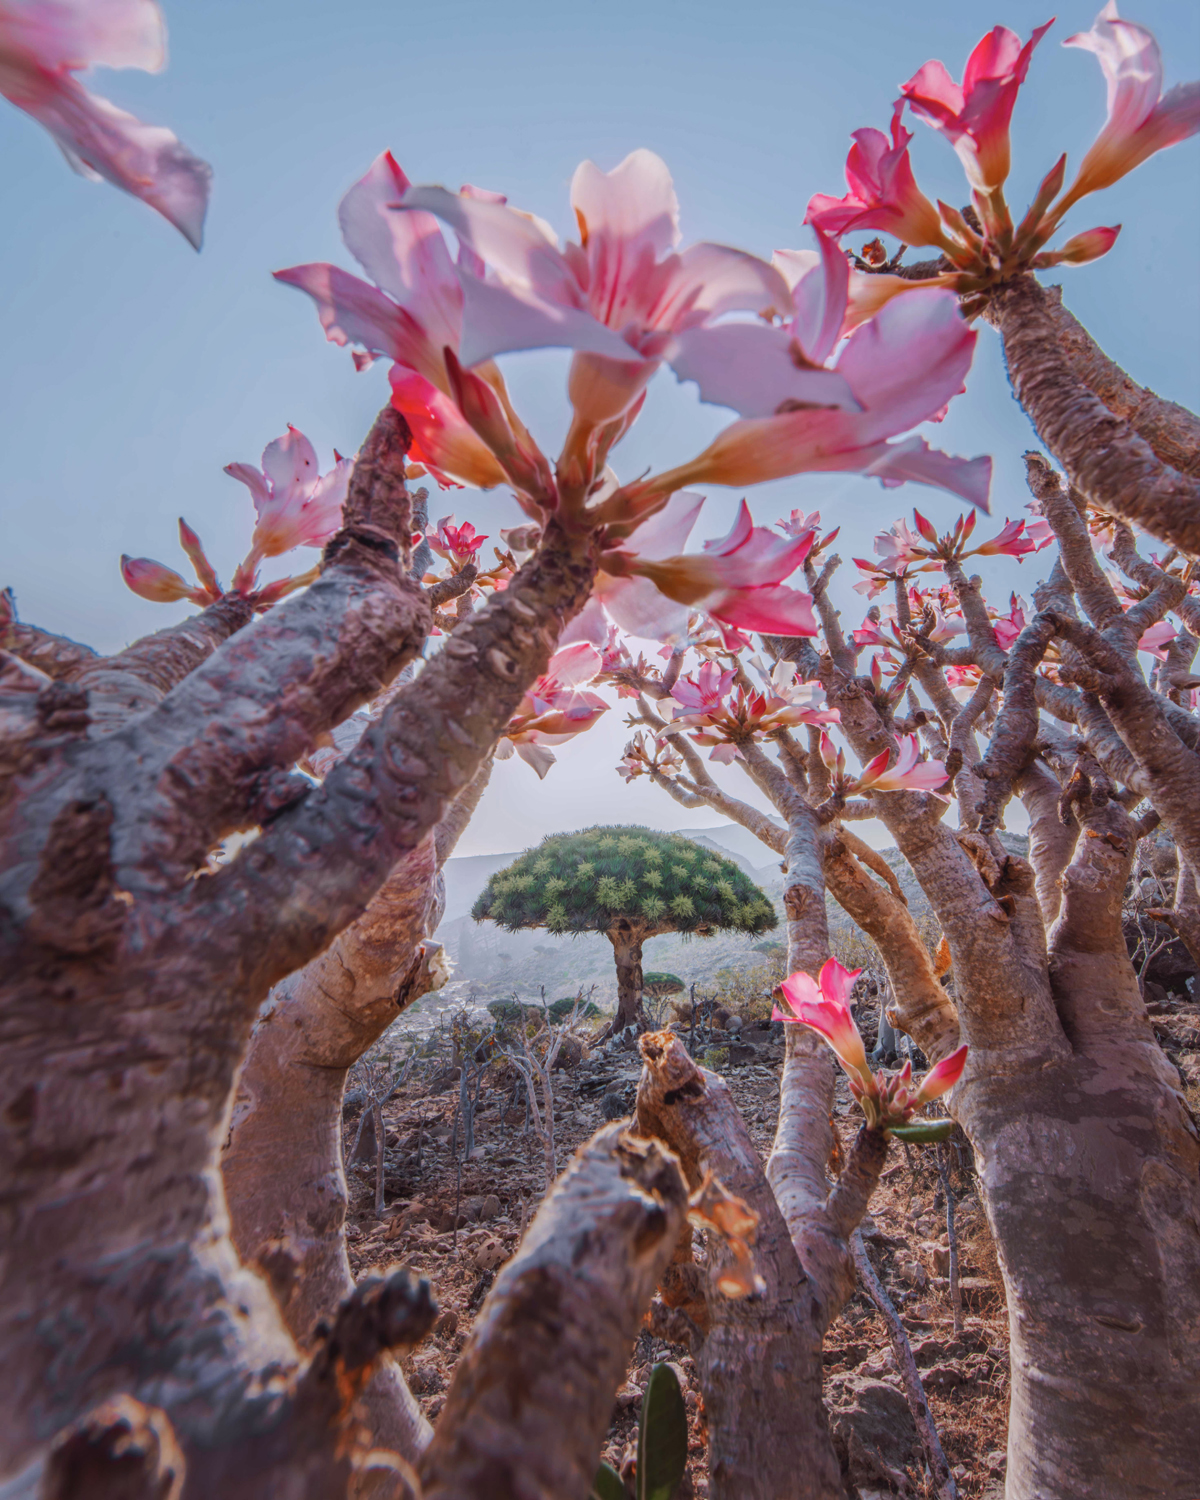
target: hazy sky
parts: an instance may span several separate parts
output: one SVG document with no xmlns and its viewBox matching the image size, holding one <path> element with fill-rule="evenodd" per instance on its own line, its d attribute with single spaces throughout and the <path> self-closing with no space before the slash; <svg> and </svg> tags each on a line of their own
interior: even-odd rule
<svg viewBox="0 0 1200 1500">
<path fill-rule="evenodd" d="M 669 162 L 681 200 L 684 238 L 729 241 L 759 253 L 807 244 L 801 222 L 811 192 L 839 192 L 850 131 L 887 124 L 898 85 L 930 57 L 942 57 L 956 78 L 973 42 L 999 21 L 1026 35 L 1047 13 L 1023 0 L 999 8 L 932 0 L 912 14 L 874 0 L 834 5 L 641 1 L 396 4 L 380 0 L 209 0 L 166 6 L 172 55 L 165 74 L 99 73 L 90 86 L 148 119 L 168 123 L 217 173 L 203 254 L 140 203 L 72 176 L 47 135 L 0 99 L 0 277 L 5 305 L 0 415 L 4 438 L 0 582 L 15 586 L 22 617 L 110 650 L 187 612 L 140 601 L 123 587 L 116 564 L 122 550 L 181 566 L 174 523 L 181 513 L 199 530 L 224 578 L 244 553 L 252 524 L 247 492 L 220 472 L 230 460 L 252 460 L 291 421 L 311 436 L 323 458 L 357 447 L 387 392 L 384 365 L 357 376 L 346 353 L 326 344 L 307 298 L 270 280 L 270 270 L 319 258 L 351 263 L 336 234 L 336 202 L 380 150 L 390 147 L 413 180 L 485 185 L 569 231 L 568 180 L 585 156 L 609 169 L 634 147 L 652 147 Z M 1194 407 L 1200 392 L 1200 153 L 1194 140 L 1158 155 L 1127 180 L 1072 211 L 1070 229 L 1123 222 L 1123 235 L 1105 261 L 1061 274 L 1069 306 L 1138 380 Z M 501 765 L 460 852 L 517 849 L 548 831 L 617 819 L 674 827 L 712 824 L 712 813 L 686 814 L 644 781 L 626 789 L 612 769 L 627 735 L 616 707 L 596 729 L 567 748 L 543 785 L 521 761 Z M 1104 119 L 1104 85 L 1094 57 L 1058 44 L 1093 21 L 1091 4 L 1074 4 L 1042 42 L 1016 110 L 1010 201 L 1017 207 L 1063 149 L 1076 163 Z M 930 439 L 954 452 L 996 456 L 995 513 L 1018 515 L 1026 499 L 1019 456 L 1034 435 L 1007 391 L 995 336 L 984 327 L 968 390 Z M 915 486 L 892 492 L 857 477 L 812 476 L 763 487 L 748 497 L 764 525 L 800 505 L 843 525 L 842 556 L 869 553 L 872 534 L 913 502 L 944 523 L 956 513 L 952 499 Z M 663 373 L 616 463 L 622 475 L 685 460 L 729 417 Z M 552 451 L 564 428 L 563 356 L 512 356 L 505 369 L 526 422 Z M 1168 85 L 1200 74 L 1200 9 L 1171 0 L 1145 0 L 1127 14 L 1154 29 L 1164 49 Z M 966 201 L 956 156 L 919 123 L 913 159 L 927 195 Z M 510 499 L 458 492 L 431 495 L 431 515 L 455 512 L 493 535 L 518 517 Z M 695 539 L 725 532 L 738 497 L 715 490 Z M 998 596 L 1014 585 L 1027 595 L 1039 575 L 1037 562 L 996 572 Z M 858 623 L 863 606 L 849 595 L 848 624 Z"/>
</svg>

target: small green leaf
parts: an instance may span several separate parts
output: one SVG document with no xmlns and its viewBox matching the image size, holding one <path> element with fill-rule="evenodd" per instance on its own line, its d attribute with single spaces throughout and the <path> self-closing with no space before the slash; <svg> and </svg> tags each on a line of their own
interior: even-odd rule
<svg viewBox="0 0 1200 1500">
<path fill-rule="evenodd" d="M 901 1140 L 916 1143 L 934 1143 L 947 1140 L 953 1132 L 956 1123 L 951 1119 L 920 1121 L 889 1128 L 889 1134 Z"/>
<path fill-rule="evenodd" d="M 628 1500 L 627 1490 L 619 1475 L 607 1464 L 602 1462 L 594 1478 L 590 1500 Z"/>
<path fill-rule="evenodd" d="M 657 1364 L 652 1371 L 643 1400 L 637 1462 L 638 1500 L 671 1500 L 687 1469 L 688 1431 L 686 1407 L 675 1372 L 666 1364 Z"/>
</svg>

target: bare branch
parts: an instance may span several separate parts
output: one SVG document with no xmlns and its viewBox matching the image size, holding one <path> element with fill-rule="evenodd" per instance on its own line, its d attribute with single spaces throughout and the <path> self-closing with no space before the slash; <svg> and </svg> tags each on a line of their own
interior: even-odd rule
<svg viewBox="0 0 1200 1500">
<path fill-rule="evenodd" d="M 931 1414 L 910 1343 L 901 1321 L 872 1264 L 860 1231 L 856 1230 L 852 1240 L 854 1257 L 866 1291 L 884 1318 L 910 1407 L 927 1453 L 938 1500 L 955 1500 L 957 1489 Z"/>
<path fill-rule="evenodd" d="M 458 1361 L 437 1428 L 420 1466 L 424 1500 L 494 1500 L 500 1495 L 585 1496 L 589 1491 L 616 1391 L 641 1320 L 683 1228 L 688 1196 L 676 1159 L 656 1142 L 636 1140 L 617 1124 L 601 1130 L 580 1151 L 541 1208 L 515 1257 L 501 1270 Z"/>
<path fill-rule="evenodd" d="M 1034 685 L 1037 669 L 1056 630 L 1055 615 L 1039 614 L 1023 630 L 1011 649 L 1004 681 L 1004 702 L 993 729 L 987 753 L 975 769 L 975 775 L 985 783 L 982 800 L 978 807 L 980 832 L 987 836 L 995 831 L 1016 779 L 1034 752 L 1039 724 Z"/>
<path fill-rule="evenodd" d="M 437 609 L 468 592 L 478 575 L 478 569 L 474 564 L 468 563 L 461 569 L 425 588 L 425 594 L 431 608 Z"/>
<path fill-rule="evenodd" d="M 640 1046 L 645 1063 L 638 1095 L 639 1130 L 662 1137 L 678 1153 L 691 1183 L 698 1184 L 711 1173 L 755 1214 L 754 1268 L 761 1280 L 758 1295 L 733 1301 L 713 1290 L 708 1297 L 709 1328 L 695 1358 L 701 1373 L 710 1446 L 710 1492 L 719 1497 L 821 1496 L 832 1491 L 836 1465 L 824 1423 L 816 1304 L 837 1295 L 823 1274 L 825 1265 L 801 1267 L 789 1230 L 740 1115 L 723 1079 L 696 1066 L 672 1032 L 644 1036 Z M 710 1236 L 710 1253 L 718 1278 L 732 1259 L 715 1236 Z M 774 1434 L 768 1453 L 755 1436 L 763 1429 Z M 844 1294 L 820 1322 L 822 1329 L 844 1300 Z"/>
<path fill-rule="evenodd" d="M 1031 493 L 1038 502 L 1059 543 L 1058 559 L 1087 617 L 1098 630 L 1115 629 L 1127 639 L 1129 650 L 1136 644 L 1136 637 L 1128 626 L 1121 603 L 1095 556 L 1085 521 L 1061 477 L 1039 452 L 1029 451 L 1024 454 L 1027 482 Z"/>
</svg>

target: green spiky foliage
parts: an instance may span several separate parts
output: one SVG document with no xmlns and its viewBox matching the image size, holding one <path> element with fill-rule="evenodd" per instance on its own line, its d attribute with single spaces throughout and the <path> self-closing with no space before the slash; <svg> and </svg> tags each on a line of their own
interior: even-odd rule
<svg viewBox="0 0 1200 1500">
<path fill-rule="evenodd" d="M 758 935 L 777 926 L 776 913 L 768 897 L 736 864 L 684 837 L 635 826 L 600 826 L 569 834 L 551 835 L 492 877 L 471 910 L 475 921 L 492 920 L 507 930 L 544 927 L 556 935 L 602 932 L 612 940 L 617 960 L 619 1001 L 617 1024 L 624 1025 L 641 1018 L 641 944 L 651 936 L 671 931 L 704 936 L 731 930 Z"/>
<path fill-rule="evenodd" d="M 646 971 L 644 975 L 644 991 L 658 998 L 679 994 L 683 992 L 686 987 L 682 979 L 675 975 L 667 972 Z"/>
</svg>

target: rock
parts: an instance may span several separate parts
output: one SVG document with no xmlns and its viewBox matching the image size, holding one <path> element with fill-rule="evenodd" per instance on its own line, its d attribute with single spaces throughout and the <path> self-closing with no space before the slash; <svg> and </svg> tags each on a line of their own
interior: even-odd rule
<svg viewBox="0 0 1200 1500">
<path fill-rule="evenodd" d="M 738 1035 L 742 1032 L 744 1024 L 743 1020 L 740 1016 L 734 1015 L 729 1018 L 726 1030 L 733 1035 Z"/>
<path fill-rule="evenodd" d="M 711 1026 L 713 1031 L 725 1031 L 731 1018 L 731 1014 L 725 1007 L 719 1006 L 714 1008 L 711 1019 Z"/>
<path fill-rule="evenodd" d="M 407 1380 L 409 1387 L 414 1394 L 421 1395 L 433 1394 L 444 1389 L 446 1385 L 445 1378 L 432 1362 L 421 1361 L 414 1363 Z"/>
<path fill-rule="evenodd" d="M 943 1394 L 966 1383 L 969 1377 L 964 1366 L 959 1361 L 946 1361 L 931 1368 L 924 1373 L 922 1380 L 927 1391 L 935 1391 Z"/>
<path fill-rule="evenodd" d="M 974 1276 L 959 1277 L 959 1285 L 964 1306 L 977 1307 L 988 1305 L 995 1301 L 1000 1294 L 1000 1288 L 986 1278 Z"/>
<path fill-rule="evenodd" d="M 731 1041 L 727 1048 L 728 1054 L 728 1061 L 730 1065 L 743 1065 L 755 1062 L 758 1056 L 757 1050 L 752 1044 L 735 1041 Z"/>
<path fill-rule="evenodd" d="M 949 1272 L 950 1253 L 949 1248 L 936 1241 L 925 1241 L 920 1244 L 918 1248 L 930 1266 L 938 1276 L 946 1276 Z"/>
<path fill-rule="evenodd" d="M 448 1309 L 439 1315 L 433 1326 L 433 1332 L 437 1335 L 444 1338 L 452 1337 L 457 1332 L 459 1319 L 457 1313 L 452 1309 Z"/>
<path fill-rule="evenodd" d="M 499 1216 L 502 1210 L 501 1202 L 496 1194 L 488 1194 L 483 1200 L 479 1217 L 485 1221 L 493 1219 Z"/>
<path fill-rule="evenodd" d="M 429 1085 L 429 1092 L 431 1096 L 444 1092 L 461 1079 L 461 1067 L 448 1067 L 434 1075 Z"/>
<path fill-rule="evenodd" d="M 612 1121 L 623 1117 L 630 1112 L 622 1094 L 615 1092 L 609 1092 L 604 1095 L 601 1104 L 602 1115 L 606 1121 Z"/>
<path fill-rule="evenodd" d="M 482 1272 L 494 1271 L 508 1258 L 506 1249 L 498 1239 L 488 1239 L 476 1250 L 473 1258 L 476 1266 Z"/>
<path fill-rule="evenodd" d="M 855 1374 L 833 1377 L 829 1384 L 831 1429 L 835 1448 L 844 1471 L 856 1486 L 894 1484 L 906 1465 L 919 1460 L 920 1450 L 917 1432 L 904 1395 L 890 1384 Z"/>
</svg>

